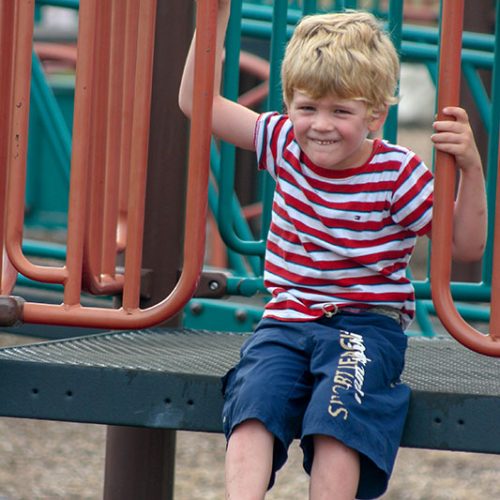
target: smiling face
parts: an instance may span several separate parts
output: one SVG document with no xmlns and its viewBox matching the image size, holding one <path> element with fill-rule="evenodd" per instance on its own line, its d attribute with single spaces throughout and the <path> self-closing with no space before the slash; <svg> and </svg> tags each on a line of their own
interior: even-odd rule
<svg viewBox="0 0 500 500">
<path fill-rule="evenodd" d="M 296 140 L 304 153 L 314 164 L 320 167 L 333 170 L 339 170 L 361 166 L 367 161 L 371 154 L 372 148 L 372 142 L 368 137 L 369 132 L 376 132 L 384 122 L 386 112 L 369 114 L 367 106 L 364 101 L 351 99 L 341 99 L 334 96 L 329 96 L 316 99 L 311 98 L 305 93 L 295 90 L 288 106 L 288 113 L 293 125 Z"/>
</svg>

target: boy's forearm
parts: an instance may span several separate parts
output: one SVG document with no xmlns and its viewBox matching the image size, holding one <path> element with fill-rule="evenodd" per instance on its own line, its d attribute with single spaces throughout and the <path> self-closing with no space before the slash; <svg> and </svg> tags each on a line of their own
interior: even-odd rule
<svg viewBox="0 0 500 500">
<path fill-rule="evenodd" d="M 179 105 L 181 109 L 186 116 L 191 117 L 193 96 L 194 80 L 194 60 L 195 52 L 196 34 L 195 32 L 190 46 L 186 60 L 179 90 Z M 220 92 L 222 67 L 222 58 L 224 47 L 224 41 L 230 10 L 230 1 L 226 0 L 221 0 L 218 4 L 217 27 L 216 58 L 214 92 L 217 96 Z"/>
<path fill-rule="evenodd" d="M 487 227 L 487 208 L 484 179 L 482 168 L 480 164 L 475 167 L 461 172 L 458 195 L 455 205 L 454 216 L 453 257 L 458 260 L 465 261 L 477 261 L 482 257 L 486 243 Z"/>
</svg>

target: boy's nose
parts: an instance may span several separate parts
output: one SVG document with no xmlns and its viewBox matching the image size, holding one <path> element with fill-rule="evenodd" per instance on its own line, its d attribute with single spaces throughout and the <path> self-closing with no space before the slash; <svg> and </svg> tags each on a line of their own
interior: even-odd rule
<svg viewBox="0 0 500 500">
<path fill-rule="evenodd" d="M 313 124 L 313 126 L 316 130 L 321 131 L 330 131 L 334 129 L 334 126 L 333 121 L 330 116 L 328 116 L 324 114 L 318 114 Z"/>
</svg>

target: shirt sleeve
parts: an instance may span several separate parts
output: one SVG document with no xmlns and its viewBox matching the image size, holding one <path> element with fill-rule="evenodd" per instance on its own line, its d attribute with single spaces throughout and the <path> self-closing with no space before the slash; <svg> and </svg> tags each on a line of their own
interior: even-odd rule
<svg viewBox="0 0 500 500">
<path fill-rule="evenodd" d="M 260 115 L 256 123 L 254 140 L 258 163 L 259 170 L 267 170 L 276 181 L 276 166 L 280 158 L 287 139 L 286 131 L 291 125 L 287 116 L 274 112 L 268 112 Z"/>
<path fill-rule="evenodd" d="M 431 172 L 425 164 L 418 156 L 409 151 L 406 161 L 402 164 L 396 184 L 393 195 L 391 210 L 393 219 L 400 225 L 410 230 L 419 235 L 425 235 L 430 231 L 432 220 L 433 192 L 433 176 Z"/>
</svg>

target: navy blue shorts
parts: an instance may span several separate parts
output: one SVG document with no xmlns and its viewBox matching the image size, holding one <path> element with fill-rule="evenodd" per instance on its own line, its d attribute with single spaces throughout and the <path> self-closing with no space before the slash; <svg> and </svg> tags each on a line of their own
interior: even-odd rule
<svg viewBox="0 0 500 500">
<path fill-rule="evenodd" d="M 371 313 L 340 313 L 332 317 L 309 322 L 285 322 L 263 318 L 252 336 L 243 344 L 240 362 L 223 379 L 225 402 L 223 412 L 224 431 L 228 440 L 235 426 L 249 419 L 258 419 L 275 437 L 273 471 L 270 488 L 274 481 L 275 474 L 286 462 L 288 448 L 294 438 L 300 438 L 304 456 L 304 468 L 310 474 L 314 453 L 312 436 L 319 434 L 332 436 L 360 453 L 361 474 L 357 497 L 362 499 L 379 497 L 386 489 L 400 442 L 409 403 L 410 389 L 400 381 L 407 344 L 407 339 L 399 324 L 389 317 Z"/>
</svg>

